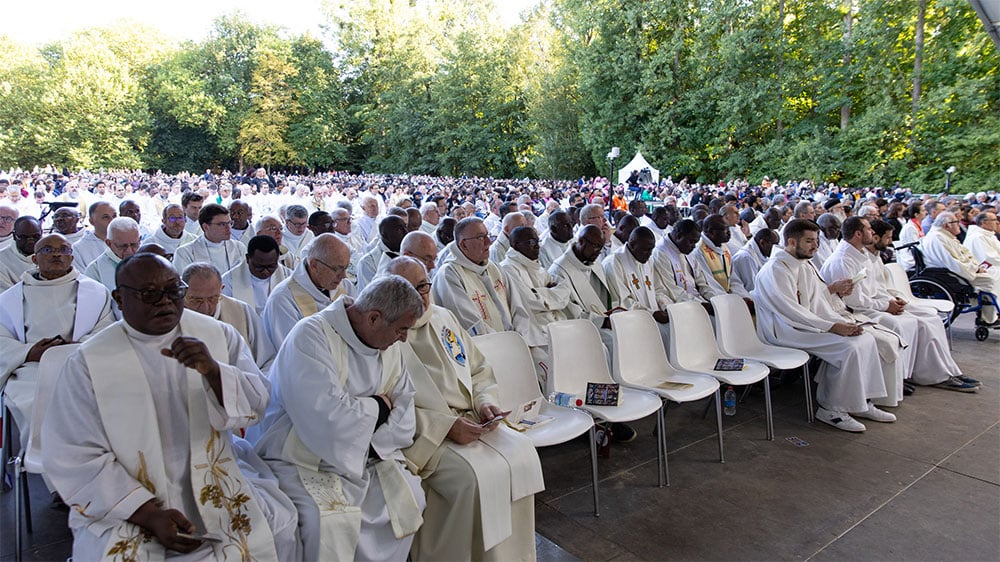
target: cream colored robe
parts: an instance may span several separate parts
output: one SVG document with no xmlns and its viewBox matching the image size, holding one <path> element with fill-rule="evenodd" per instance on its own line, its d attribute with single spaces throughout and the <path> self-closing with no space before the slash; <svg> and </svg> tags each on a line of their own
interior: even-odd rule
<svg viewBox="0 0 1000 562">
<path fill-rule="evenodd" d="M 222 294 L 239 300 L 249 305 L 259 316 L 263 315 L 265 305 L 270 294 L 282 281 L 291 276 L 292 271 L 279 263 L 278 267 L 268 279 L 262 280 L 255 277 L 250 273 L 248 266 L 245 262 L 222 275 L 223 288 Z"/>
<path fill-rule="evenodd" d="M 224 273 L 239 265 L 245 260 L 246 246 L 240 242 L 231 239 L 216 243 L 208 241 L 205 237 L 201 236 L 192 242 L 178 247 L 173 258 L 173 267 L 181 274 L 187 266 L 195 262 L 205 262 L 214 265 L 220 273 Z"/>
<path fill-rule="evenodd" d="M 12 244 L 5 249 L 0 251 L 0 292 L 5 291 L 20 281 L 23 273 L 36 268 L 31 255 L 26 256 L 20 252 L 15 244 Z"/>
<path fill-rule="evenodd" d="M 455 314 L 464 329 L 475 335 L 511 330 L 512 326 L 510 307 L 507 297 L 506 281 L 503 273 L 497 265 L 489 261 L 484 265 L 476 264 L 469 260 L 453 242 L 447 247 L 451 250 L 447 259 L 435 276 L 434 284 L 432 289 L 435 301 Z"/>
</svg>

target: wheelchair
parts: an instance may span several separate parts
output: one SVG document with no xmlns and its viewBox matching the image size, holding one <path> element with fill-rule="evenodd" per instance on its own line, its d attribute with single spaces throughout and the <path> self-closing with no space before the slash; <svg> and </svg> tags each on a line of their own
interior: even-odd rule
<svg viewBox="0 0 1000 562">
<path fill-rule="evenodd" d="M 974 335 L 978 342 L 988 340 L 991 326 L 982 321 L 980 314 L 985 304 L 997 307 L 997 297 L 991 293 L 975 289 L 967 280 L 945 268 L 927 266 L 917 241 L 896 247 L 897 252 L 901 250 L 910 250 L 916 268 L 907 272 L 911 291 L 916 298 L 949 300 L 954 304 L 954 308 L 943 321 L 947 329 L 961 313 L 976 313 L 976 318 Z"/>
</svg>

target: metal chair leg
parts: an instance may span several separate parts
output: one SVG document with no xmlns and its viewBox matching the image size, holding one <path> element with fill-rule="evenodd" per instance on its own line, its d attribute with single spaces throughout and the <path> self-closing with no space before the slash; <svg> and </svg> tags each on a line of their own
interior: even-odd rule
<svg viewBox="0 0 1000 562">
<path fill-rule="evenodd" d="M 664 474 L 666 486 L 670 487 L 669 472 L 669 463 L 668 452 L 666 420 L 665 418 L 667 407 L 669 403 L 668 401 L 663 401 L 662 412 L 662 423 L 663 421 L 661 436 L 662 444 L 664 455 Z"/>
<path fill-rule="evenodd" d="M 21 477 L 21 461 L 20 457 L 16 457 L 10 461 L 13 466 L 15 493 L 15 505 L 14 509 L 15 513 L 15 561 L 20 562 L 22 559 L 22 546 L 21 515 L 22 505 L 21 498 L 23 481 Z"/>
<path fill-rule="evenodd" d="M 597 451 L 596 436 L 596 425 L 592 425 L 589 431 L 590 439 L 590 452 L 592 468 L 593 499 L 594 503 L 594 517 L 599 517 L 599 499 L 598 476 Z"/>
<path fill-rule="evenodd" d="M 720 463 L 725 463 L 724 454 L 722 420 L 721 386 L 715 393 L 715 406 L 717 422 L 717 432 Z"/>
<path fill-rule="evenodd" d="M 812 396 L 811 375 L 809 365 L 809 361 L 807 361 L 803 366 L 803 376 L 805 388 L 807 415 L 807 419 L 809 423 L 814 422 L 814 409 Z"/>
<path fill-rule="evenodd" d="M 4 403 L 2 389 L 0 389 L 0 412 L 2 416 L 3 435 L 2 436 L 2 450 L 0 450 L 0 487 L 5 491 L 13 487 L 13 482 L 8 483 L 7 477 L 8 473 L 8 464 L 11 464 L 11 444 L 13 431 L 12 430 L 12 419 Z"/>
<path fill-rule="evenodd" d="M 766 417 L 766 436 L 767 440 L 774 441 L 774 433 L 772 413 L 771 396 L 769 377 L 769 375 L 763 379 L 765 395 Z"/>
<path fill-rule="evenodd" d="M 661 400 L 661 408 L 657 410 L 657 441 L 658 463 L 657 469 L 658 473 L 658 487 L 665 487 L 666 477 L 666 449 L 664 437 L 665 424 L 664 423 L 664 404 Z"/>
<path fill-rule="evenodd" d="M 24 509 L 25 530 L 29 534 L 33 534 L 32 515 L 30 497 L 30 491 L 28 481 L 28 473 L 22 466 L 20 479 L 21 477 L 22 502 Z"/>
</svg>

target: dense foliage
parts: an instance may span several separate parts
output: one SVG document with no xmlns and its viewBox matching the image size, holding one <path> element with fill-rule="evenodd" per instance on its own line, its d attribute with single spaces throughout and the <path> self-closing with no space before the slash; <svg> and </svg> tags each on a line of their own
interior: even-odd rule
<svg viewBox="0 0 1000 562">
<path fill-rule="evenodd" d="M 80 31 L 57 43 L 33 49 L 0 36 L 0 168 L 52 163 L 59 166 L 163 169 L 169 171 L 253 166 L 448 175 L 567 178 L 608 172 L 605 156 L 611 146 L 621 146 L 623 159 L 638 150 L 665 175 L 705 182 L 741 177 L 809 178 L 855 185 L 901 185 L 939 191 L 947 166 L 958 167 L 952 183 L 957 190 L 997 189 L 1000 168 L 1000 56 L 966 0 L 551 0 L 508 29 L 497 25 L 490 0 L 345 0 L 327 4 L 327 37 L 295 36 L 236 14 L 219 18 L 204 41 L 174 45 L 152 30 L 129 24 Z"/>
</svg>

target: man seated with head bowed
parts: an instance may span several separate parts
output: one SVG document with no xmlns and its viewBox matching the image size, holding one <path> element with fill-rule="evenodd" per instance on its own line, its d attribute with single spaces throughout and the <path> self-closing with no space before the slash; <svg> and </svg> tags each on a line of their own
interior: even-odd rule
<svg viewBox="0 0 1000 562">
<path fill-rule="evenodd" d="M 72 246 L 60 234 L 53 234 L 35 241 L 31 257 L 33 267 L 21 275 L 19 281 L 0 295 L 0 388 L 6 387 L 4 391 L 5 399 L 20 430 L 22 450 L 30 433 L 27 429 L 36 386 L 38 363 L 43 353 L 51 347 L 81 341 L 114 322 L 109 291 L 99 283 L 80 274 L 73 266 Z"/>
<path fill-rule="evenodd" d="M 740 226 L 740 213 L 736 203 L 729 203 L 724 205 L 719 209 L 718 213 L 724 220 L 725 224 L 729 230 L 730 234 L 729 240 L 725 243 L 730 252 L 733 257 L 744 247 L 748 240 Z"/>
<path fill-rule="evenodd" d="M 161 224 L 150 237 L 149 241 L 163 247 L 167 254 L 167 259 L 171 260 L 178 247 L 192 242 L 197 239 L 197 236 L 186 230 L 185 226 L 188 221 L 180 205 L 174 204 L 168 204 L 163 208 Z"/>
<path fill-rule="evenodd" d="M 314 211 L 309 215 L 308 224 L 309 231 L 315 236 L 326 233 L 332 234 L 335 232 L 333 219 L 330 214 L 325 211 Z"/>
<path fill-rule="evenodd" d="M 0 251 L 0 291 L 6 290 L 21 280 L 23 273 L 36 267 L 33 256 L 37 242 L 42 238 L 42 225 L 35 217 L 23 216 L 14 221 L 13 236 L 14 243 Z"/>
<path fill-rule="evenodd" d="M 510 304 L 513 329 L 522 335 L 530 349 L 539 383 L 544 388 L 550 366 L 547 327 L 549 323 L 566 319 L 565 308 L 569 305 L 572 291 L 568 281 L 557 278 L 541 267 L 538 260 L 540 249 L 537 235 L 531 227 L 518 227 L 510 234 L 511 246 L 504 261 L 499 264 L 507 279 L 508 300 Z"/>
<path fill-rule="evenodd" d="M 344 296 L 294 326 L 279 351 L 270 373 L 273 395 L 256 449 L 271 467 L 283 489 L 297 506 L 304 560 L 404 560 L 422 520 L 421 513 L 425 504 L 419 478 L 406 469 L 402 450 L 413 444 L 415 423 L 414 390 L 401 350 L 409 329 L 424 314 L 419 294 L 407 280 L 391 275 L 375 279 L 354 299 Z"/>
<path fill-rule="evenodd" d="M 97 201 L 88 207 L 88 220 L 92 230 L 88 230 L 73 246 L 74 252 L 74 266 L 82 271 L 94 260 L 102 254 L 106 248 L 107 227 L 117 215 L 116 211 L 110 204 L 103 201 Z"/>
<path fill-rule="evenodd" d="M 294 270 L 300 261 L 298 256 L 293 254 L 283 243 L 284 230 L 280 219 L 275 216 L 266 215 L 260 218 L 255 225 L 255 232 L 257 236 L 268 236 L 275 240 L 279 247 L 279 262 L 284 266 L 290 270 Z"/>
<path fill-rule="evenodd" d="M 490 245 L 490 260 L 494 263 L 498 265 L 505 259 L 507 251 L 511 248 L 510 234 L 515 228 L 527 226 L 526 219 L 520 212 L 513 211 L 507 213 L 503 218 L 501 222 L 502 226 L 496 240 Z"/>
<path fill-rule="evenodd" d="M 445 217 L 439 223 L 434 235 L 435 242 L 438 248 L 438 256 L 436 266 L 439 268 L 450 253 L 449 249 L 454 241 L 454 230 L 458 220 L 452 217 Z"/>
<path fill-rule="evenodd" d="M 489 249 L 491 242 L 485 223 L 477 217 L 468 217 L 455 225 L 454 240 L 448 247 L 449 254 L 439 266 L 433 290 L 435 301 L 455 314 L 464 329 L 475 335 L 512 330 L 510 306 L 508 301 L 505 276 L 499 266 L 489 260 Z"/>
<path fill-rule="evenodd" d="M 181 274 L 181 279 L 188 287 L 184 302 L 185 309 L 208 316 L 232 326 L 247 344 L 258 367 L 266 376 L 276 351 L 270 340 L 264 332 L 261 318 L 248 304 L 223 294 L 223 283 L 221 275 L 213 265 L 203 262 L 196 262 L 186 267 Z"/>
<path fill-rule="evenodd" d="M 700 303 L 712 314 L 710 299 L 714 296 L 723 292 L 709 281 L 708 276 L 701 268 L 693 267 L 691 257 L 701 239 L 701 230 L 692 219 L 683 219 L 675 224 L 670 233 L 656 245 L 651 259 L 656 279 L 654 283 L 658 283 L 667 289 L 667 293 L 677 295 L 676 302 L 695 301 Z M 676 286 L 676 291 L 672 286 Z"/>
<path fill-rule="evenodd" d="M 716 294 L 726 293 L 738 295 L 745 298 L 752 311 L 752 302 L 749 298 L 749 293 L 745 290 L 738 277 L 733 276 L 733 264 L 731 252 L 727 245 L 731 237 L 731 233 L 723 215 L 710 215 L 703 222 L 702 233 L 694 249 L 688 256 L 689 262 L 694 269 L 700 270 Z"/>
<path fill-rule="evenodd" d="M 177 248 L 173 258 L 173 265 L 178 271 L 182 271 L 190 264 L 196 262 L 204 262 L 211 263 L 220 271 L 226 272 L 241 264 L 246 253 L 246 246 L 240 242 L 231 239 L 231 221 L 228 209 L 215 203 L 203 205 L 197 217 L 202 230 L 202 235 L 195 240 Z"/>
<path fill-rule="evenodd" d="M 258 316 L 262 317 L 267 300 L 272 291 L 283 281 L 292 275 L 292 270 L 279 263 L 279 247 L 277 242 L 269 236 L 259 235 L 248 239 L 246 259 L 241 265 L 223 274 L 223 294 L 248 304 Z"/>
<path fill-rule="evenodd" d="M 186 554 L 185 560 L 297 559 L 296 513 L 270 473 L 246 442 L 233 438 L 231 431 L 260 421 L 267 407 L 269 386 L 254 363 L 243 340 L 231 327 L 199 314 L 184 314 L 183 300 L 187 289 L 168 261 L 152 254 L 139 254 L 124 260 L 118 269 L 115 296 L 124 319 L 86 341 L 64 366 L 42 429 L 44 465 L 58 492 L 72 508 L 69 522 L 74 536 L 73 557 L 80 560 L 114 559 L 125 555 L 145 559 Z"/>
<path fill-rule="evenodd" d="M 298 260 L 302 259 L 302 252 L 316 236 L 309 228 L 309 210 L 301 205 L 289 205 L 285 210 L 285 224 L 282 233 L 282 242 L 288 249 L 288 253 L 294 256 L 297 264 Z"/>
<path fill-rule="evenodd" d="M 132 219 L 128 217 L 117 217 L 109 223 L 105 242 L 107 247 L 104 253 L 88 265 L 84 272 L 86 276 L 99 282 L 111 291 L 115 289 L 115 271 L 119 263 L 124 259 L 136 253 L 140 246 L 141 240 L 139 225 Z M 116 317 L 119 312 L 115 309 Z"/>
<path fill-rule="evenodd" d="M 5 202 L 0 202 L 0 250 L 5 249 L 13 244 L 13 223 L 19 217 L 19 213 L 16 208 Z"/>
<path fill-rule="evenodd" d="M 581 229 L 588 225 L 593 225 L 598 227 L 601 231 L 604 242 L 598 261 L 602 261 L 611 253 L 611 240 L 613 231 L 605 215 L 603 206 L 591 203 L 586 205 L 579 210 L 579 222 Z M 579 238 L 580 230 L 577 234 Z"/>
<path fill-rule="evenodd" d="M 437 204 L 429 201 L 422 204 L 420 208 L 421 220 L 422 218 L 420 229 L 427 234 L 433 236 L 437 228 L 441 218 L 440 212 Z"/>
<path fill-rule="evenodd" d="M 539 254 L 539 262 L 542 267 L 548 269 L 563 254 L 568 251 L 573 242 L 573 226 L 569 214 L 560 209 L 552 212 L 548 220 L 548 231 L 541 236 L 541 242 Z"/>
<path fill-rule="evenodd" d="M 639 219 L 629 213 L 620 218 L 611 238 L 611 244 L 609 256 L 624 247 L 628 241 L 631 234 L 634 230 L 640 226 Z"/>
<path fill-rule="evenodd" d="M 733 266 L 733 277 L 738 278 L 740 283 L 748 293 L 754 290 L 754 278 L 771 254 L 774 246 L 779 244 L 779 236 L 774 230 L 764 228 L 756 232 L 732 258 Z"/>
<path fill-rule="evenodd" d="M 276 286 L 268 298 L 263 315 L 264 328 L 275 349 L 279 349 L 286 336 L 298 321 L 323 309 L 342 295 L 353 296 L 355 292 L 354 284 L 345 278 L 350 256 L 348 247 L 333 235 L 323 234 L 312 241 L 303 259 L 289 277 Z"/>
<path fill-rule="evenodd" d="M 819 246 L 819 227 L 811 221 L 795 218 L 785 227 L 785 248 L 772 250 L 772 256 L 757 274 L 753 296 L 756 304 L 757 334 L 766 342 L 776 345 L 801 349 L 824 360 L 817 374 L 817 419 L 844 431 L 861 432 L 867 428 L 852 416 L 883 422 L 895 422 L 895 415 L 877 409 L 871 400 L 887 397 L 884 374 L 892 371 L 900 343 L 898 337 L 874 329 L 868 318 L 850 313 L 839 296 L 851 293 L 854 284 L 848 278 L 829 285 L 825 283 L 810 260 Z"/>
<path fill-rule="evenodd" d="M 437 261 L 437 246 L 432 236 L 422 231 L 418 232 L 411 232 L 406 235 L 400 245 L 400 252 L 401 256 L 411 257 L 418 260 L 424 265 L 429 277 L 433 278 L 433 276 Z"/>
<path fill-rule="evenodd" d="M 538 456 L 530 440 L 499 423 L 483 426 L 484 422 L 506 413 L 499 408 L 497 384 L 491 369 L 471 338 L 451 312 L 431 302 L 431 284 L 422 263 L 407 256 L 392 260 L 386 272 L 400 275 L 409 281 L 423 298 L 424 313 L 409 331 L 403 354 L 415 391 L 416 432 L 413 445 L 403 451 L 412 470 L 422 477 L 427 500 L 423 524 L 410 551 L 414 560 L 531 560 L 535 559 L 533 495 L 544 488 Z M 516 241 L 520 229 L 515 229 L 513 236 Z"/>
<path fill-rule="evenodd" d="M 391 259 L 398 257 L 402 240 L 407 234 L 406 220 L 393 214 L 388 214 L 378 225 L 379 238 L 376 245 L 359 259 L 357 265 L 357 286 L 362 289 L 381 271 L 383 271 Z"/>
<path fill-rule="evenodd" d="M 657 323 L 665 349 L 669 349 L 669 334 L 667 306 L 683 298 L 675 285 L 667 285 L 660 282 L 655 274 L 651 258 L 656 244 L 656 238 L 647 227 L 638 227 L 633 230 L 627 242 L 623 247 L 606 258 L 602 264 L 612 297 L 622 308 L 648 310 Z"/>
</svg>

